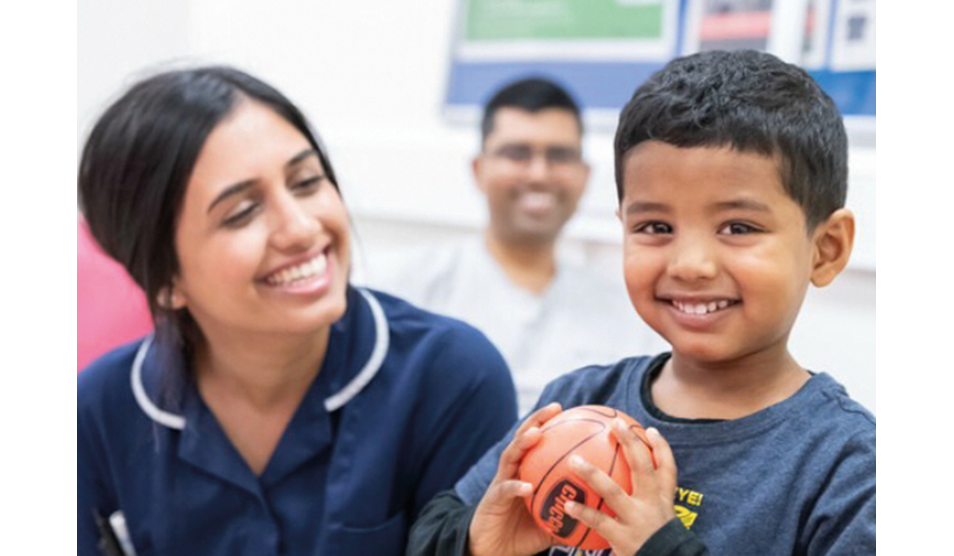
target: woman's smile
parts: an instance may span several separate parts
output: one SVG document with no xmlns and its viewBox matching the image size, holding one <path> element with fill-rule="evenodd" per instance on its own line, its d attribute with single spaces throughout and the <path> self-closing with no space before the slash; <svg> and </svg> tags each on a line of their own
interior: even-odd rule
<svg viewBox="0 0 954 556">
<path fill-rule="evenodd" d="M 317 293 L 326 289 L 330 281 L 333 271 L 331 259 L 328 255 L 329 248 L 324 249 L 302 261 L 291 262 L 271 272 L 259 281 L 270 287 L 293 293 Z"/>
</svg>

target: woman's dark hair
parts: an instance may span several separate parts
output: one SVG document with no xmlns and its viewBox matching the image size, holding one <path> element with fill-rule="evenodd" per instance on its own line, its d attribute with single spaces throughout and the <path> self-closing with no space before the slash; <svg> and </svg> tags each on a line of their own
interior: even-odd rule
<svg viewBox="0 0 954 556">
<path fill-rule="evenodd" d="M 777 157 L 780 162 L 780 177 L 787 194 L 802 207 L 809 231 L 844 205 L 847 191 L 847 137 L 843 121 L 835 104 L 807 72 L 768 53 L 748 51 L 714 51 L 699 53 L 673 60 L 639 87 L 621 113 L 614 145 L 618 199 L 622 200 L 624 158 L 629 151 L 643 141 L 658 140 L 679 147 L 730 147 L 738 151 Z"/>
<path fill-rule="evenodd" d="M 180 269 L 173 238 L 188 183 L 198 156 L 209 134 L 242 100 L 252 100 L 269 107 L 304 135 L 316 152 L 330 182 L 337 188 L 337 182 L 330 162 L 303 114 L 280 92 L 260 80 L 234 68 L 216 66 L 165 72 L 145 79 L 134 85 L 105 111 L 93 128 L 84 147 L 78 171 L 79 203 L 94 237 L 108 255 L 120 263 L 145 293 L 158 332 L 173 332 L 191 349 L 198 339 L 196 325 L 187 311 L 171 311 L 158 302 L 161 292 L 170 285 Z"/>
</svg>

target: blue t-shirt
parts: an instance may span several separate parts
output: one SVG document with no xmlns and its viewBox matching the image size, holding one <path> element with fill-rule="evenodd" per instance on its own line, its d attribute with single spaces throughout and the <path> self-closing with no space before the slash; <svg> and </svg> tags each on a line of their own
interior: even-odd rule
<svg viewBox="0 0 954 556">
<path fill-rule="evenodd" d="M 121 511 L 137 556 L 156 554 L 216 556 L 234 555 L 403 554 L 409 525 L 434 494 L 451 486 L 516 420 L 515 390 L 504 360 L 480 332 L 461 322 L 428 313 L 382 293 L 349 289 L 348 311 L 333 327 L 323 365 L 284 433 L 262 475 L 256 476 L 237 452 L 196 390 L 180 354 L 160 342 L 141 341 L 119 348 L 95 362 L 78 376 L 78 555 L 99 555 L 93 510 L 105 518 Z"/>
<path fill-rule="evenodd" d="M 826 373 L 816 374 L 792 397 L 747 417 L 730 421 L 678 419 L 666 416 L 652 404 L 648 386 L 651 375 L 668 359 L 669 353 L 657 357 L 627 358 L 614 365 L 586 367 L 557 379 L 544 390 L 536 409 L 556 400 L 566 408 L 590 404 L 606 405 L 619 409 L 647 427 L 656 427 L 671 445 L 678 468 L 678 487 L 674 503 L 677 516 L 714 556 L 875 554 L 875 419 L 867 410 L 849 398 L 844 388 Z M 501 451 L 511 439 L 516 427 L 456 484 L 455 491 L 466 505 L 476 505 L 494 476 Z M 570 549 L 552 548 L 550 554 L 566 554 Z"/>
</svg>

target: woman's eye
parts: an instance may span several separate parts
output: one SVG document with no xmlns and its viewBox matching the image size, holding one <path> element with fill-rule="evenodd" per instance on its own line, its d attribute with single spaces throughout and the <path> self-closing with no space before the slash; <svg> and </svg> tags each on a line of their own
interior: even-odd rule
<svg viewBox="0 0 954 556">
<path fill-rule="evenodd" d="M 318 175 L 297 182 L 292 185 L 292 190 L 308 193 L 316 190 L 326 176 Z"/>
<path fill-rule="evenodd" d="M 237 206 L 222 222 L 223 226 L 233 228 L 240 227 L 249 221 L 256 210 L 258 205 L 255 203 L 250 201 L 246 201 Z"/>
</svg>

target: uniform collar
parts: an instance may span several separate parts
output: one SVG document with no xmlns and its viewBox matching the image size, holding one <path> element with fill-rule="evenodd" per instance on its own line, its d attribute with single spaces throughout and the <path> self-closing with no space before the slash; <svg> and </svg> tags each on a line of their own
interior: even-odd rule
<svg viewBox="0 0 954 556">
<path fill-rule="evenodd" d="M 325 409 L 328 413 L 338 410 L 360 393 L 379 371 L 388 352 L 390 340 L 388 322 L 383 310 L 375 296 L 366 289 L 348 287 L 348 309 L 343 317 L 333 325 L 331 339 L 320 376 L 330 369 L 336 370 L 330 378 L 329 394 L 323 401 Z M 187 402 L 179 409 L 171 407 L 165 396 L 160 396 L 162 375 L 170 376 L 162 368 L 168 365 L 176 366 L 180 372 L 172 373 L 181 392 L 185 375 L 185 364 L 180 355 L 155 344 L 152 333 L 141 344 L 136 354 L 130 374 L 132 391 L 139 408 L 154 422 L 172 429 L 183 430 L 187 424 L 185 409 L 191 405 Z M 360 368 L 353 364 L 355 356 L 363 358 Z M 155 351 L 162 351 L 165 358 L 154 355 Z"/>
</svg>

